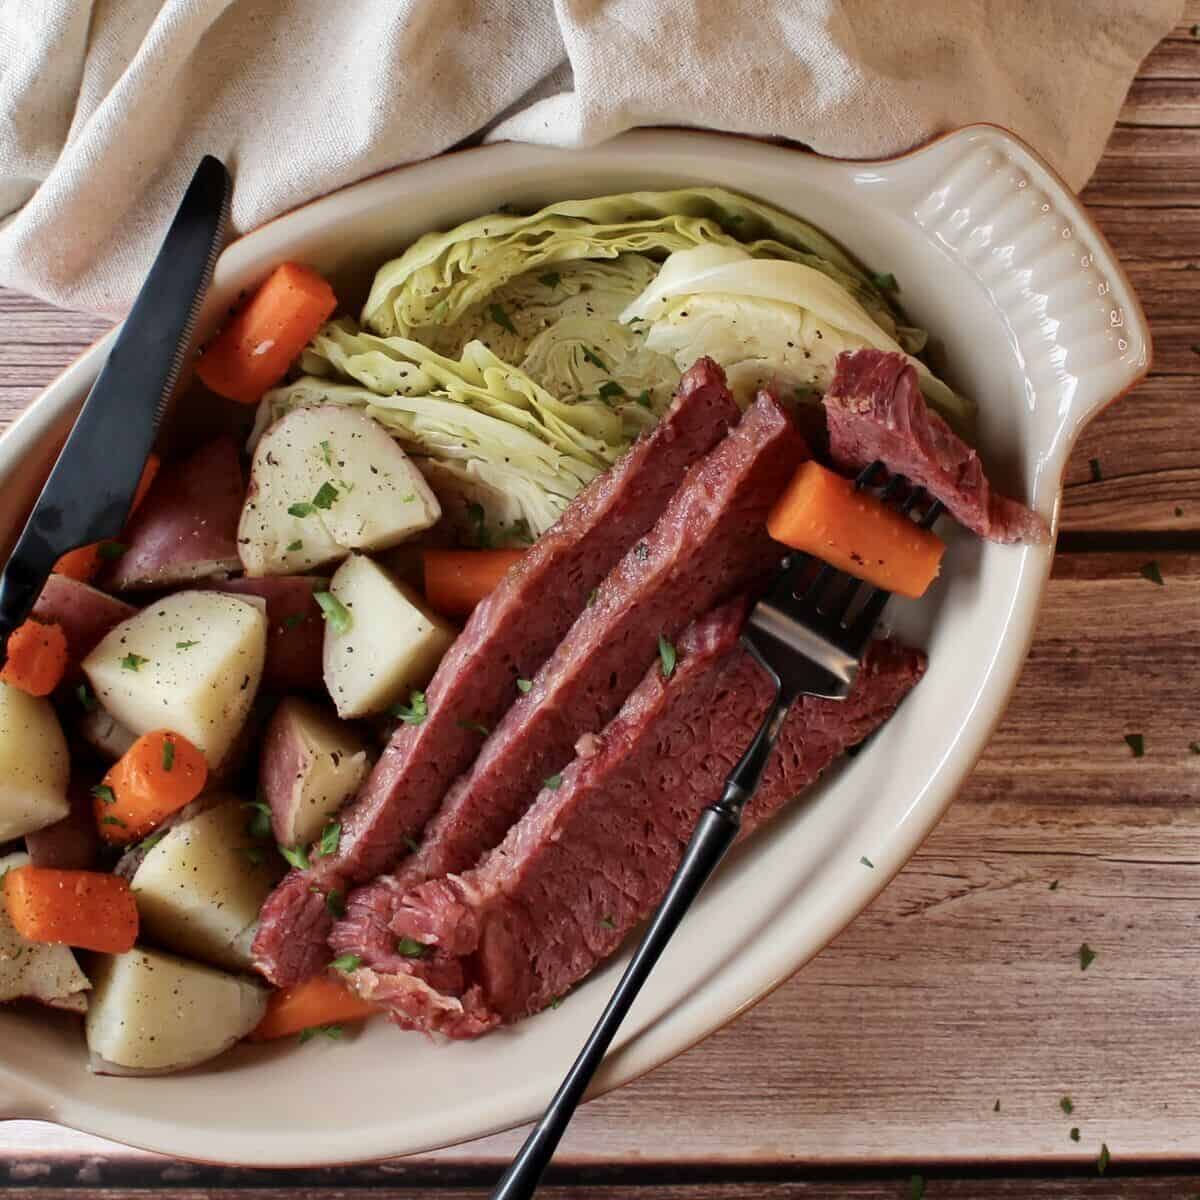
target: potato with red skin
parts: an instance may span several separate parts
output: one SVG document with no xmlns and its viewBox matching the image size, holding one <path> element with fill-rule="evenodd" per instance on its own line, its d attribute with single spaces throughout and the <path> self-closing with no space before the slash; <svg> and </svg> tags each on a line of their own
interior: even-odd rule
<svg viewBox="0 0 1200 1200">
<path fill-rule="evenodd" d="M 324 624 L 320 609 L 313 597 L 315 592 L 328 590 L 328 578 L 296 575 L 233 579 L 205 584 L 208 590 L 259 597 L 265 600 L 268 625 L 266 658 L 263 677 L 264 687 L 280 692 L 315 690 L 323 688 L 323 656 Z"/>
<path fill-rule="evenodd" d="M 111 629 L 137 611 L 135 607 L 88 584 L 62 574 L 52 574 L 48 578 L 31 612 L 32 618 L 47 624 L 57 624 L 65 634 L 70 660 L 68 678 L 80 677 L 79 664 Z"/>
<path fill-rule="evenodd" d="M 259 764 L 259 791 L 270 808 L 275 841 L 284 846 L 306 845 L 315 841 L 334 814 L 355 794 L 369 766 L 364 742 L 353 728 L 326 711 L 295 697 L 288 697 L 278 707 L 266 732 Z"/>
<path fill-rule="evenodd" d="M 100 842 L 93 811 L 92 786 L 99 782 L 99 773 L 84 775 L 77 774 L 72 776 L 67 792 L 70 811 L 66 817 L 52 825 L 26 834 L 25 840 L 30 862 L 35 866 L 79 870 L 93 869 L 98 863 Z"/>
<path fill-rule="evenodd" d="M 222 437 L 207 443 L 182 461 L 164 464 L 144 501 L 122 534 L 126 548 L 101 578 L 103 585 L 115 591 L 161 589 L 240 570 L 236 534 L 245 488 L 238 448 L 232 438 Z"/>
</svg>

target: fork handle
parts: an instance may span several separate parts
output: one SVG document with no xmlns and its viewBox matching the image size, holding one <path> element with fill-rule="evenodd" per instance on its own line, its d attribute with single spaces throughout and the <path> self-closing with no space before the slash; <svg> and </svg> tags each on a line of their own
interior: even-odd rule
<svg viewBox="0 0 1200 1200">
<path fill-rule="evenodd" d="M 540 1179 L 587 1088 L 636 997 L 687 911 L 738 835 L 743 808 L 757 786 L 788 707 L 778 696 L 753 741 L 727 779 L 721 799 L 703 811 L 666 893 L 655 912 L 633 956 L 589 1038 L 547 1108 L 491 1194 L 491 1200 L 525 1200 L 532 1197 Z"/>
</svg>

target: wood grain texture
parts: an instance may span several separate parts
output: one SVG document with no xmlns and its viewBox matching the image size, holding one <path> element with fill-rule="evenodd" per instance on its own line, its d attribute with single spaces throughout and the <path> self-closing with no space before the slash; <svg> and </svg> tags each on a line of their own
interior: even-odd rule
<svg viewBox="0 0 1200 1200">
<path fill-rule="evenodd" d="M 1138 1161 L 1200 1159 L 1200 1051 L 1195 1034 L 1195 963 L 1200 952 L 1200 758 L 1188 745 L 1200 739 L 1200 540 L 1200 263 L 1200 45 L 1189 30 L 1200 21 L 1200 0 L 1190 0 L 1182 22 L 1146 62 L 1085 198 L 1128 269 L 1152 322 L 1157 358 L 1150 378 L 1085 430 L 1068 470 L 1062 523 L 1068 539 L 1119 537 L 1126 551 L 1059 555 L 1030 659 L 1009 711 L 967 788 L 925 846 L 868 911 L 809 967 L 748 1014 L 691 1052 L 581 1112 L 562 1149 L 568 1171 L 543 1195 L 635 1198 L 904 1198 L 912 1168 L 928 1174 L 927 1197 L 1127 1197 L 1180 1200 L 1200 1194 L 1200 1174 L 1136 1174 Z M 0 1124 L 0 1187 L 21 1200 L 85 1194 L 122 1200 L 161 1187 L 186 1200 L 235 1188 L 244 1200 L 295 1188 L 320 1199 L 368 1186 L 382 1196 L 475 1197 L 520 1139 L 515 1131 L 417 1160 L 360 1171 L 304 1173 L 214 1172 L 113 1148 L 96 1139 L 32 1123 Z M 0 426 L 107 325 L 0 291 Z M 972 1174 L 958 1164 L 1035 1161 L 1054 1174 L 1039 1178 L 1002 1167 Z M 1113 1154 L 1113 1174 L 1098 1179 L 1092 1165 L 1103 1141 Z M 1151 557 L 1161 565 L 1162 588 L 1138 573 Z M 1146 756 L 1134 759 L 1124 737 L 1144 735 Z M 839 1164 L 875 1164 L 877 1175 L 839 1172 Z M 1085 973 L 1077 956 L 1084 940 L 1098 953 Z"/>
</svg>

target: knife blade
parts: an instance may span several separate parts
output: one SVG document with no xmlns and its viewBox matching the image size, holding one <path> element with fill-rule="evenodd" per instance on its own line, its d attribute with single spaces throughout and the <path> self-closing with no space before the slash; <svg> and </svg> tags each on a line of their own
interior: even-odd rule
<svg viewBox="0 0 1200 1200">
<path fill-rule="evenodd" d="M 87 397 L 0 578 L 0 663 L 10 634 L 26 619 L 56 561 L 67 551 L 118 536 L 127 519 L 133 497 L 191 344 L 196 319 L 222 245 L 229 212 L 231 182 L 223 162 L 206 154 L 196 170 L 147 277 L 105 363 Z"/>
</svg>

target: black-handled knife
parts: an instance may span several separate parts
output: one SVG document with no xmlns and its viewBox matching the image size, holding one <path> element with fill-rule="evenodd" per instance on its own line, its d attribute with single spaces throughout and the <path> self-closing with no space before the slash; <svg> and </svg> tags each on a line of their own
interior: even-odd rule
<svg viewBox="0 0 1200 1200">
<path fill-rule="evenodd" d="M 146 280 L 99 375 L 89 393 L 12 554 L 0 575 L 0 662 L 4 662 L 8 637 L 27 617 L 57 559 L 70 550 L 121 534 L 133 497 L 191 343 L 195 321 L 223 242 L 229 212 L 230 178 L 223 163 L 206 155 L 197 168 Z"/>
</svg>

